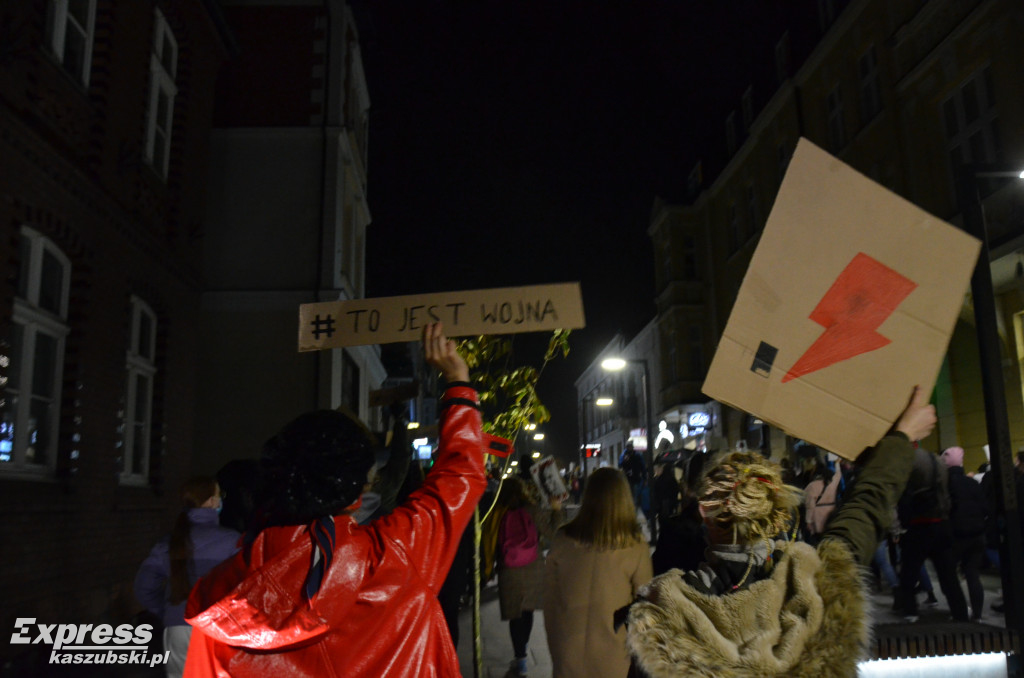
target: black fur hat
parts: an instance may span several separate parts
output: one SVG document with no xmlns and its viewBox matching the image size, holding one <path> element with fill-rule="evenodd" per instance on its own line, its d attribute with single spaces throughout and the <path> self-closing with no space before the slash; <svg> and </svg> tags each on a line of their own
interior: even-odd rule
<svg viewBox="0 0 1024 678">
<path fill-rule="evenodd" d="M 263 487 L 260 505 L 269 525 L 305 524 L 317 518 L 338 513 L 358 499 L 367 481 L 367 475 L 374 464 L 379 445 L 372 433 L 354 417 L 333 410 L 320 410 L 301 415 L 286 425 L 265 444 L 262 455 Z"/>
</svg>

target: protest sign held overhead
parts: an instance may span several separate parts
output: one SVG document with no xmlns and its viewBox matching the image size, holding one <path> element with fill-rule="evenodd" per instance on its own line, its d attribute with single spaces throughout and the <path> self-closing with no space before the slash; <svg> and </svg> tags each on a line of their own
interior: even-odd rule
<svg viewBox="0 0 1024 678">
<path fill-rule="evenodd" d="M 303 304 L 299 315 L 299 352 L 347 346 L 417 341 L 425 324 L 443 321 L 445 333 L 450 337 L 531 332 L 583 328 L 585 324 L 579 282 L 491 289 Z"/>
<path fill-rule="evenodd" d="M 980 242 L 867 178 L 803 138 L 797 146 L 762 235 L 745 276 L 702 389 L 710 397 L 751 414 L 791 434 L 852 460 L 883 436 L 906 405 L 915 383 L 929 392 L 933 388 L 980 249 Z"/>
<path fill-rule="evenodd" d="M 545 506 L 553 499 L 564 502 L 568 499 L 569 493 L 561 477 L 555 457 L 548 456 L 540 460 L 531 467 L 530 472 L 532 478 L 542 496 L 542 502 Z"/>
</svg>

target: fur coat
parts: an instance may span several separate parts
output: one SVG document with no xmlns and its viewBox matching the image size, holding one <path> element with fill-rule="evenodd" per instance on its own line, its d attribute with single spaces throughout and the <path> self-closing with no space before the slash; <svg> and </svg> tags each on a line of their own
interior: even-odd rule
<svg viewBox="0 0 1024 678">
<path fill-rule="evenodd" d="M 639 593 L 643 599 L 630 607 L 627 642 L 639 667 L 652 678 L 695 676 L 710 678 L 748 678 L 773 676 L 826 678 L 853 677 L 871 636 L 864 577 L 845 541 L 828 538 L 816 549 L 805 543 L 792 543 L 768 577 L 729 595 L 705 595 L 688 584 L 676 569 L 654 579 Z"/>
</svg>

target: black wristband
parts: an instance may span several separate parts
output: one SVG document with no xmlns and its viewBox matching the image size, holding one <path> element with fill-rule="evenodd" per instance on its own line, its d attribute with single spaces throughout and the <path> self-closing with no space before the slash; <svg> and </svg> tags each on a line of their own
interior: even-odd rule
<svg viewBox="0 0 1024 678">
<path fill-rule="evenodd" d="M 901 431 L 897 430 L 893 430 L 890 435 L 894 435 L 903 437 L 903 438 L 909 442 L 913 443 L 915 441 L 911 441 L 908 435 L 905 433 Z"/>
<path fill-rule="evenodd" d="M 446 391 L 448 388 L 461 387 L 474 388 L 470 382 L 466 381 L 450 381 L 452 382 L 447 382 L 446 387 Z"/>
<path fill-rule="evenodd" d="M 455 404 L 469 406 L 479 410 L 481 409 L 478 403 L 469 399 L 458 397 L 444 398 L 439 406 L 442 410 Z"/>
</svg>

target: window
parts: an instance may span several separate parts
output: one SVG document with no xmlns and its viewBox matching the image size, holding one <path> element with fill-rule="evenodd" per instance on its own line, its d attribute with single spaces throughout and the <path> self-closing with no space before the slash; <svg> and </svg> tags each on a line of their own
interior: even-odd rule
<svg viewBox="0 0 1024 678">
<path fill-rule="evenodd" d="M 673 242 L 671 236 L 666 236 L 662 243 L 661 251 L 663 259 L 662 262 L 662 271 L 663 279 L 667 282 L 673 279 L 674 274 L 673 257 Z"/>
<path fill-rule="evenodd" d="M 741 104 L 741 112 L 743 125 L 743 129 L 748 132 L 752 125 L 754 117 L 753 112 L 752 86 L 748 86 L 742 95 Z"/>
<path fill-rule="evenodd" d="M 156 315 L 144 301 L 134 296 L 130 299 L 131 311 L 131 325 L 126 362 L 127 379 L 124 414 L 123 445 L 120 470 L 122 482 L 142 484 L 148 479 L 152 436 L 153 404 L 153 383 L 156 372 L 155 355 L 155 342 L 157 323 Z"/>
<path fill-rule="evenodd" d="M 177 90 L 175 82 L 178 49 L 176 41 L 163 15 L 159 10 L 155 10 L 155 25 L 150 67 L 151 74 L 148 107 L 146 147 L 146 160 L 162 178 L 166 178 L 170 151 L 174 103 Z"/>
<path fill-rule="evenodd" d="M 350 409 L 353 413 L 359 413 L 360 399 L 360 371 L 358 366 L 354 359 L 346 352 L 342 351 L 341 397 L 341 403 Z"/>
<path fill-rule="evenodd" d="M 702 162 L 698 161 L 690 172 L 687 178 L 687 197 L 690 199 L 696 199 L 700 192 L 703 182 Z"/>
<path fill-rule="evenodd" d="M 823 34 L 833 25 L 839 13 L 838 3 L 837 0 L 818 0 L 818 10 L 819 26 Z"/>
<path fill-rule="evenodd" d="M 729 231 L 730 253 L 737 252 L 744 241 L 741 221 L 736 203 L 730 204 L 728 213 L 729 217 Z"/>
<path fill-rule="evenodd" d="M 749 183 L 746 190 L 747 196 L 747 205 L 749 228 L 749 234 L 755 233 L 759 230 L 761 218 L 756 189 L 754 183 Z"/>
<path fill-rule="evenodd" d="M 961 163 L 975 163 L 980 164 L 993 163 L 998 160 L 999 141 L 996 124 L 997 118 L 989 70 L 986 66 L 963 83 L 942 105 L 942 113 L 945 131 L 947 152 L 952 174 Z"/>
<path fill-rule="evenodd" d="M 862 124 L 866 124 L 876 116 L 881 109 L 881 99 L 875 46 L 873 44 L 858 60 L 861 100 L 860 98 L 861 116 Z"/>
<path fill-rule="evenodd" d="M 790 42 L 789 33 L 785 32 L 775 46 L 775 65 L 777 84 L 780 85 L 788 79 L 790 71 Z"/>
<path fill-rule="evenodd" d="M 49 6 L 47 30 L 49 46 L 52 52 L 67 72 L 82 84 L 88 87 L 95 23 L 95 0 L 52 0 Z"/>
<path fill-rule="evenodd" d="M 727 152 L 729 156 L 732 156 L 736 150 L 737 146 L 737 140 L 736 119 L 735 110 L 726 117 L 726 138 Z"/>
<path fill-rule="evenodd" d="M 0 356 L 0 364 L 6 368 L 5 392 L 0 411 L 0 468 L 38 473 L 55 468 L 65 338 L 68 332 L 67 315 L 70 272 L 70 260 L 49 240 L 31 228 L 23 227 L 21 232 L 17 295 L 14 301 L 12 333 L 8 341 L 9 355 Z"/>
<path fill-rule="evenodd" d="M 830 148 L 833 152 L 838 152 L 845 146 L 846 142 L 842 95 L 840 86 L 836 85 L 834 89 L 829 93 L 827 98 L 828 120 L 828 137 Z"/>
</svg>

